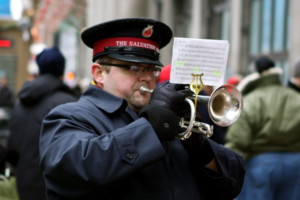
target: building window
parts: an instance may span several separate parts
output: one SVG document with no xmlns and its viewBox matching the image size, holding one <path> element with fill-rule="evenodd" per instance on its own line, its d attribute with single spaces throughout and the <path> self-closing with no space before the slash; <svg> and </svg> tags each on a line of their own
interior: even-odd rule
<svg viewBox="0 0 300 200">
<path fill-rule="evenodd" d="M 274 35 L 273 46 L 274 52 L 278 52 L 283 51 L 286 47 L 286 43 L 285 41 L 286 39 L 285 34 L 286 36 L 285 30 L 287 30 L 286 27 L 286 11 L 287 13 L 286 5 L 286 1 L 284 0 L 275 0 L 275 10 L 274 10 L 276 14 L 274 16 L 274 25 Z"/>
<path fill-rule="evenodd" d="M 260 21 L 261 17 L 261 13 L 260 11 L 261 9 L 260 0 L 253 0 L 251 6 L 251 15 L 250 22 L 251 20 L 250 29 L 250 55 L 255 55 L 259 53 L 260 49 L 260 26 L 261 22 Z"/>
<path fill-rule="evenodd" d="M 289 0 L 251 0 L 250 21 L 249 49 L 250 59 L 250 63 L 258 56 L 262 54 L 268 55 L 276 62 L 277 66 L 280 66 L 285 73 L 287 71 L 286 67 L 288 66 L 287 60 L 288 60 L 287 56 L 289 40 L 288 33 L 289 21 L 289 17 L 288 8 Z M 288 74 L 284 74 L 283 81 L 287 80 Z"/>
<path fill-rule="evenodd" d="M 261 43 L 261 51 L 264 53 L 269 53 L 271 50 L 271 43 L 272 19 L 272 0 L 264 0 L 262 3 L 262 8 L 263 10 L 262 15 L 262 19 L 261 23 L 262 27 L 261 28 L 262 32 L 261 33 L 262 38 Z"/>
<path fill-rule="evenodd" d="M 254 56 L 258 54 L 270 54 L 279 53 L 287 50 L 288 38 L 288 23 L 289 19 L 288 10 L 288 0 L 251 0 L 251 11 L 250 38 L 250 55 Z"/>
<path fill-rule="evenodd" d="M 225 11 L 223 11 L 221 16 L 222 20 L 221 37 L 220 39 L 225 40 L 231 41 L 230 40 L 230 16 L 231 14 L 229 8 L 225 9 L 223 10 Z"/>
<path fill-rule="evenodd" d="M 208 24 L 209 24 L 207 37 L 210 39 L 229 40 L 230 42 L 230 27 L 231 29 L 230 22 L 231 13 L 230 10 L 230 2 L 227 0 L 220 0 L 216 1 L 208 1 L 208 7 L 212 9 L 210 9 Z"/>
</svg>

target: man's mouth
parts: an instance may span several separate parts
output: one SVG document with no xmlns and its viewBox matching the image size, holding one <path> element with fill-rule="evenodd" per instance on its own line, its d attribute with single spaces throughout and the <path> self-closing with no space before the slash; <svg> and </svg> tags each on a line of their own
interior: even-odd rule
<svg viewBox="0 0 300 200">
<path fill-rule="evenodd" d="M 141 94 L 146 95 L 144 94 L 150 93 L 150 95 L 153 91 L 153 89 L 150 89 L 146 86 L 141 86 L 139 89 Z"/>
</svg>

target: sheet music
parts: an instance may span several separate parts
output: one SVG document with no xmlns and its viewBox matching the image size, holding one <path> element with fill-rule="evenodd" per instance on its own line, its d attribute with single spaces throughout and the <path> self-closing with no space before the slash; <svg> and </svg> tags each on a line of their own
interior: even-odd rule
<svg viewBox="0 0 300 200">
<path fill-rule="evenodd" d="M 173 45 L 172 65 L 171 70 L 170 81 L 171 83 L 188 84 L 192 83 L 192 73 L 197 74 L 203 73 L 202 80 L 204 85 L 217 86 L 222 85 L 224 81 L 225 72 L 228 58 L 229 46 L 228 41 L 224 40 L 193 39 L 189 38 L 181 38 L 175 37 Z"/>
</svg>

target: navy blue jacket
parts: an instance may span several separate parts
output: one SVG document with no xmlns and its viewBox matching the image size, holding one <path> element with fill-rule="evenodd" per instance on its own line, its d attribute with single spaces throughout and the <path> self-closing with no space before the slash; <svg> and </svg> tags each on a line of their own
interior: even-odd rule
<svg viewBox="0 0 300 200">
<path fill-rule="evenodd" d="M 180 140 L 174 140 L 167 142 L 161 142 L 156 135 L 150 123 L 144 118 L 140 118 L 127 106 L 127 102 L 123 99 L 113 96 L 91 84 L 78 102 L 66 104 L 55 108 L 44 119 L 41 132 L 40 147 L 41 167 L 47 184 L 47 193 L 49 200 L 60 199 L 137 199 L 162 200 L 181 199 L 233 199 L 240 191 L 244 174 L 242 159 L 239 155 L 219 144 L 209 141 L 220 167 L 221 174 L 214 173 L 200 166 L 196 172 L 192 170 L 188 154 Z"/>
</svg>

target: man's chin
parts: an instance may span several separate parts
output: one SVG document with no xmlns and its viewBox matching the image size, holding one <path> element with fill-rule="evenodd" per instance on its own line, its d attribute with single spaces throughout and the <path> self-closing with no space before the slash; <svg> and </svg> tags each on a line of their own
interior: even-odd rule
<svg viewBox="0 0 300 200">
<path fill-rule="evenodd" d="M 149 100 L 144 100 L 146 99 L 142 100 L 138 100 L 134 102 L 134 106 L 138 108 L 141 108 L 149 104 Z"/>
<path fill-rule="evenodd" d="M 139 99 L 141 100 L 134 99 L 136 100 L 132 102 L 129 102 L 129 106 L 134 110 L 137 112 L 145 106 L 149 104 L 149 100 L 143 99 L 144 100 Z"/>
<path fill-rule="evenodd" d="M 140 94 L 142 93 L 135 91 L 137 92 L 132 95 L 128 97 L 127 101 L 129 105 L 132 109 L 136 111 L 137 110 L 139 110 L 145 106 L 148 105 L 150 100 L 151 94 Z"/>
</svg>

